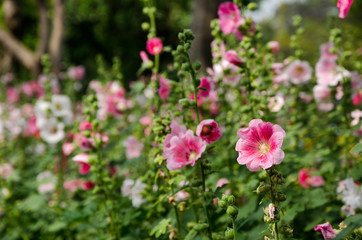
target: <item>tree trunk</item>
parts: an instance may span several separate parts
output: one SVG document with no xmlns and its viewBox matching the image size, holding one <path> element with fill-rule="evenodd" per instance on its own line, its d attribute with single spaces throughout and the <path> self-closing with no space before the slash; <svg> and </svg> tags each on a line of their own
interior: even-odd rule
<svg viewBox="0 0 362 240">
<path fill-rule="evenodd" d="M 64 1 L 62 0 L 53 0 L 54 7 L 53 26 L 49 44 L 49 51 L 51 59 L 53 72 L 57 74 L 60 70 L 61 56 L 62 47 L 64 31 Z"/>
</svg>

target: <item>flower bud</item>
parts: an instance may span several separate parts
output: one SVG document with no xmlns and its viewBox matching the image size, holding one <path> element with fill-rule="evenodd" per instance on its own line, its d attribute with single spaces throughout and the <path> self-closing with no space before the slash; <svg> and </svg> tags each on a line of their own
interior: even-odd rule
<svg viewBox="0 0 362 240">
<path fill-rule="evenodd" d="M 218 201 L 218 206 L 223 209 L 226 209 L 227 207 L 227 203 L 225 201 L 221 200 Z"/>
<path fill-rule="evenodd" d="M 204 229 L 208 228 L 209 225 L 206 223 L 198 223 L 200 224 L 196 224 L 193 229 L 197 230 L 195 231 L 200 231 Z"/>
<path fill-rule="evenodd" d="M 251 11 L 256 10 L 257 6 L 258 7 L 257 3 L 250 3 L 247 5 L 247 9 Z"/>
<path fill-rule="evenodd" d="M 234 206 L 228 206 L 226 213 L 233 219 L 236 219 L 238 214 L 238 208 Z"/>
<path fill-rule="evenodd" d="M 235 197 L 233 195 L 229 195 L 231 196 L 228 196 L 227 202 L 229 205 L 233 205 L 235 202 Z"/>
<path fill-rule="evenodd" d="M 235 234 L 235 233 L 234 229 L 228 228 L 227 228 L 225 232 L 225 237 L 228 239 L 233 239 Z"/>
</svg>

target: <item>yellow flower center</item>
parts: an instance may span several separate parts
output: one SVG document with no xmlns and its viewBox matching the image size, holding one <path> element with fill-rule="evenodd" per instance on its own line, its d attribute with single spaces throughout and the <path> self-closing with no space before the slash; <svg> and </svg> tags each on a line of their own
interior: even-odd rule
<svg viewBox="0 0 362 240">
<path fill-rule="evenodd" d="M 196 154 L 198 153 L 194 151 L 190 153 L 189 156 L 189 160 L 191 161 L 195 161 L 197 157 L 198 154 Z"/>
<path fill-rule="evenodd" d="M 263 155 L 267 154 L 270 150 L 270 147 L 268 143 L 261 143 L 259 146 L 259 150 L 262 155 Z"/>
</svg>

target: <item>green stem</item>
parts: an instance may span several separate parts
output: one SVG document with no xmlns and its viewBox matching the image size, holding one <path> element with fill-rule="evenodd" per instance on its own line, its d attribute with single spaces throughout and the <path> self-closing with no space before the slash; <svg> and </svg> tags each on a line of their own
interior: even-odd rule
<svg viewBox="0 0 362 240">
<path fill-rule="evenodd" d="M 203 204 L 207 219 L 208 227 L 208 231 L 209 237 L 211 240 L 213 239 L 212 236 L 211 221 L 209 213 L 205 204 L 206 201 L 204 193 L 206 192 L 205 176 L 203 162 L 202 164 L 202 159 L 198 162 L 200 162 L 200 166 L 202 177 L 202 182 L 203 192 L 202 197 L 203 195 L 204 204 Z"/>
<path fill-rule="evenodd" d="M 237 238 L 237 230 L 235 224 L 235 219 L 232 218 L 232 221 L 234 233 L 234 240 L 238 239 Z"/>
<path fill-rule="evenodd" d="M 195 109 L 197 120 L 198 125 L 200 122 L 200 120 L 198 106 L 197 94 L 198 90 L 196 84 L 197 79 L 196 78 L 196 74 L 194 69 L 193 68 L 190 58 L 188 54 L 186 54 L 187 61 L 190 67 L 192 80 L 194 88 L 194 93 L 195 105 Z"/>
<path fill-rule="evenodd" d="M 179 236 L 181 236 L 181 226 L 178 212 L 177 207 L 175 204 L 174 207 L 177 223 L 177 227 Z M 170 186 L 172 195 L 174 195 L 174 191 L 173 184 L 169 184 Z M 171 176 L 171 175 L 168 169 L 166 167 L 168 177 L 170 180 Z"/>
<path fill-rule="evenodd" d="M 271 192 L 271 197 L 272 203 L 276 206 L 277 206 L 276 201 L 274 196 L 273 187 L 274 189 L 274 184 L 271 178 L 271 174 L 270 171 L 266 170 L 268 174 L 271 186 L 270 190 Z M 273 231 L 275 236 L 275 240 L 278 240 L 279 239 L 278 235 L 278 231 L 277 222 L 273 223 Z"/>
</svg>

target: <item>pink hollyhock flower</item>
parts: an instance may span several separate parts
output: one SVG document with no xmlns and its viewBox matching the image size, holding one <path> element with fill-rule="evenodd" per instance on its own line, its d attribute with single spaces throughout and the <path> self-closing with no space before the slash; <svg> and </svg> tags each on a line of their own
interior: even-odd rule
<svg viewBox="0 0 362 240">
<path fill-rule="evenodd" d="M 332 86 L 336 86 L 341 79 L 337 73 L 337 65 L 335 61 L 331 60 L 328 58 L 322 58 L 317 62 L 316 67 L 317 84 L 319 85 Z"/>
<path fill-rule="evenodd" d="M 340 10 L 339 15 L 338 17 L 343 19 L 344 18 L 346 17 L 353 2 L 353 0 L 338 0 L 337 5 L 337 6 L 339 9 Z"/>
<path fill-rule="evenodd" d="M 165 78 L 161 75 L 159 75 L 159 81 L 160 87 L 158 91 L 159 94 L 162 100 L 166 100 L 169 95 L 171 91 L 172 86 L 171 88 L 170 80 L 169 80 Z"/>
<path fill-rule="evenodd" d="M 4 84 L 7 84 L 13 81 L 14 77 L 12 73 L 5 73 L 7 74 L 3 75 L 3 80 Z"/>
<path fill-rule="evenodd" d="M 217 183 L 216 186 L 217 187 L 222 187 L 224 185 L 229 183 L 229 180 L 225 178 L 220 178 Z M 225 194 L 230 194 L 230 189 L 227 189 L 225 192 Z"/>
<path fill-rule="evenodd" d="M 64 155 L 65 156 L 69 156 L 75 149 L 75 148 L 73 144 L 69 142 L 64 142 L 66 143 L 63 143 L 62 147 L 62 151 Z"/>
<path fill-rule="evenodd" d="M 278 94 L 273 97 L 271 97 L 270 96 L 268 105 L 267 105 L 271 112 L 279 112 L 284 105 L 284 98 L 282 94 Z"/>
<path fill-rule="evenodd" d="M 7 97 L 7 101 L 11 103 L 14 103 L 19 101 L 20 97 L 16 89 L 17 88 L 11 87 L 9 87 L 6 91 Z"/>
<path fill-rule="evenodd" d="M 286 72 L 290 79 L 293 84 L 302 84 L 307 82 L 311 79 L 312 75 L 312 69 L 309 64 L 309 63 L 305 61 L 295 60 L 287 67 Z"/>
<path fill-rule="evenodd" d="M 351 112 L 351 116 L 353 119 L 350 124 L 352 125 L 350 126 L 354 126 L 358 124 L 360 119 L 362 116 L 362 111 L 357 109 Z"/>
<path fill-rule="evenodd" d="M 224 34 L 228 34 L 232 33 L 236 30 L 241 16 L 240 11 L 237 5 L 232 2 L 225 2 L 221 4 L 220 5 L 218 9 L 219 23 L 221 30 Z"/>
<path fill-rule="evenodd" d="M 181 191 L 178 191 L 175 195 L 174 199 L 177 201 L 184 201 L 188 199 L 189 195 L 189 193 L 184 190 L 179 190 Z"/>
<path fill-rule="evenodd" d="M 178 126 L 174 120 L 171 126 L 171 133 L 166 136 L 164 142 L 163 154 L 163 158 L 167 159 L 167 168 L 170 170 L 176 170 L 189 165 L 193 166 L 198 159 L 199 159 L 206 148 L 206 143 L 199 137 L 194 135 L 193 130 L 188 130 L 183 126 Z"/>
<path fill-rule="evenodd" d="M 11 164 L 7 163 L 0 165 L 0 178 L 3 178 L 4 179 L 9 177 L 13 171 L 13 166 Z"/>
<path fill-rule="evenodd" d="M 85 182 L 84 182 L 82 186 L 83 189 L 85 190 L 89 190 L 94 188 L 96 184 L 96 183 L 93 182 L 89 180 Z"/>
<path fill-rule="evenodd" d="M 140 122 L 143 126 L 150 125 L 152 122 L 152 118 L 148 116 L 144 116 L 140 118 Z"/>
<path fill-rule="evenodd" d="M 143 62 L 146 63 L 150 61 L 146 52 L 144 51 L 140 51 L 140 56 Z"/>
<path fill-rule="evenodd" d="M 63 185 L 64 189 L 68 190 L 72 192 L 76 191 L 76 190 L 84 184 L 83 181 L 84 180 L 78 179 L 74 180 L 68 181 L 64 181 Z"/>
<path fill-rule="evenodd" d="M 123 144 L 126 148 L 126 152 L 127 158 L 136 158 L 141 156 L 144 145 L 140 142 L 133 136 L 131 135 L 132 136 L 128 136 L 128 137 L 123 143 Z"/>
<path fill-rule="evenodd" d="M 160 53 L 162 50 L 163 46 L 162 41 L 158 38 L 152 38 L 147 40 L 146 48 L 148 52 L 152 55 L 156 55 Z"/>
<path fill-rule="evenodd" d="M 278 42 L 276 41 L 271 41 L 267 43 L 267 47 L 270 49 L 273 54 L 277 53 L 280 49 L 280 46 Z"/>
<path fill-rule="evenodd" d="M 269 213 L 270 219 L 274 219 L 275 215 L 274 216 L 275 210 L 275 205 L 272 203 L 270 203 L 268 207 L 268 211 Z"/>
<path fill-rule="evenodd" d="M 79 172 L 84 175 L 88 173 L 90 171 L 91 165 L 89 163 L 89 158 L 90 158 L 88 154 L 84 153 L 80 153 L 73 157 L 73 161 L 78 164 L 80 164 Z"/>
<path fill-rule="evenodd" d="M 331 95 L 331 90 L 328 86 L 322 85 L 315 85 L 313 88 L 313 94 L 316 101 L 320 102 L 330 97 Z"/>
<path fill-rule="evenodd" d="M 77 80 L 82 80 L 84 78 L 85 74 L 85 70 L 84 66 L 75 66 L 77 67 L 72 67 L 68 69 L 68 73 L 67 73 L 70 78 Z"/>
<path fill-rule="evenodd" d="M 319 110 L 324 112 L 328 112 L 332 110 L 334 106 L 332 102 L 326 102 L 322 103 L 319 103 L 317 107 L 318 109 Z"/>
<path fill-rule="evenodd" d="M 352 104 L 356 106 L 357 106 L 361 103 L 362 99 L 361 92 L 360 94 L 359 92 L 355 94 L 352 98 Z"/>
<path fill-rule="evenodd" d="M 285 135 L 285 131 L 277 124 L 274 125 L 269 122 L 264 122 L 260 119 L 254 119 L 249 122 L 249 127 L 247 128 L 240 129 L 237 134 L 239 138 L 240 138 L 236 144 L 235 150 L 239 152 L 237 160 L 239 164 L 246 164 L 247 168 L 251 171 L 257 171 L 260 167 L 264 169 L 268 169 L 274 165 L 279 164 L 283 161 L 284 157 L 284 153 L 281 149 Z"/>
<path fill-rule="evenodd" d="M 319 225 L 316 225 L 314 229 L 316 231 L 321 232 L 324 238 L 324 240 L 331 240 L 335 238 L 336 234 L 336 230 L 334 230 L 329 222 L 324 223 Z"/>
<path fill-rule="evenodd" d="M 312 176 L 308 173 L 311 172 L 311 169 L 306 169 L 304 168 L 300 170 L 299 175 L 299 183 L 305 188 L 309 188 L 309 186 L 319 187 L 320 186 L 324 185 L 324 180 L 322 176 Z"/>
<path fill-rule="evenodd" d="M 39 136 L 39 133 L 40 131 L 36 124 L 36 117 L 34 116 L 29 118 L 27 123 L 26 128 L 24 131 L 24 135 L 27 136 Z"/>
<path fill-rule="evenodd" d="M 299 96 L 302 100 L 303 101 L 307 103 L 311 102 L 313 98 L 312 97 L 312 96 L 304 92 L 300 92 L 299 95 Z"/>
<path fill-rule="evenodd" d="M 335 45 L 331 42 L 330 42 L 323 44 L 320 48 L 320 52 L 321 58 L 326 58 L 332 61 L 336 61 L 338 57 L 336 53 L 331 53 L 331 48 L 335 47 L 333 46 Z"/>
<path fill-rule="evenodd" d="M 208 97 L 209 95 L 210 89 L 211 91 L 211 85 L 207 77 L 203 77 L 205 78 L 202 78 L 199 86 L 198 87 L 199 89 L 198 94 L 199 95 L 203 97 Z M 204 89 L 201 89 L 199 88 L 203 88 Z"/>
<path fill-rule="evenodd" d="M 200 122 L 200 123 L 197 127 L 196 131 L 196 135 L 200 137 L 208 143 L 211 144 L 222 136 L 222 134 L 220 130 L 216 121 L 212 119 L 208 119 Z"/>
<path fill-rule="evenodd" d="M 49 193 L 53 191 L 55 188 L 55 184 L 52 182 L 48 182 L 40 184 L 38 188 L 38 192 L 41 194 Z"/>
<path fill-rule="evenodd" d="M 231 50 L 230 50 L 225 53 L 224 59 L 230 63 L 239 67 L 240 66 L 244 63 L 243 62 L 238 56 L 236 52 L 237 51 Z"/>
<path fill-rule="evenodd" d="M 79 131 L 81 131 L 92 130 L 93 127 L 91 123 L 87 121 L 82 121 L 79 126 Z"/>
</svg>

